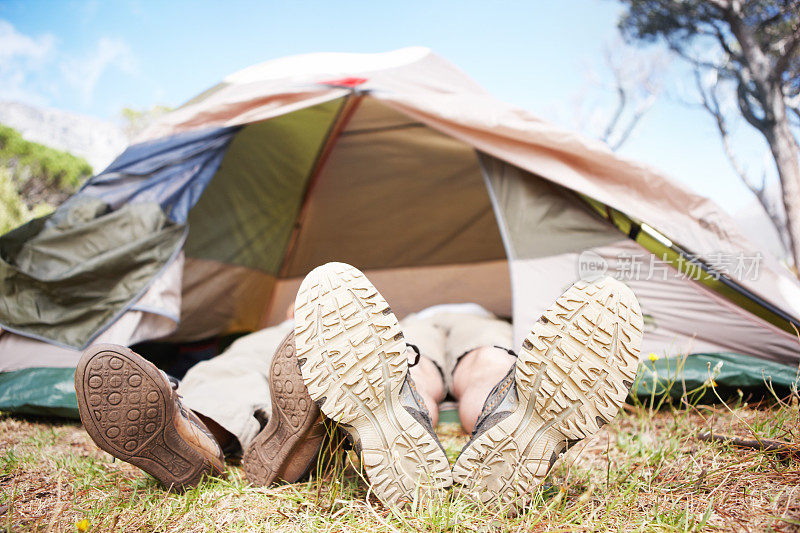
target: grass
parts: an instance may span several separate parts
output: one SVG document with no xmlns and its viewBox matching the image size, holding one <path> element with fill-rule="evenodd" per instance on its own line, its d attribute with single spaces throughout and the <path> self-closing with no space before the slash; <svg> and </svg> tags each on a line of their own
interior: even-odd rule
<svg viewBox="0 0 800 533">
<path fill-rule="evenodd" d="M 765 530 L 792 531 L 800 529 L 800 463 L 761 451 L 739 449 L 725 443 L 699 441 L 698 432 L 710 429 L 721 433 L 786 439 L 798 443 L 800 420 L 796 396 L 792 401 L 686 406 L 679 409 L 666 405 L 657 410 L 628 405 L 618 418 L 596 435 L 571 449 L 555 466 L 545 485 L 536 492 L 532 508 L 515 517 L 477 507 L 453 490 L 437 500 L 400 512 L 386 510 L 371 496 L 358 471 L 357 458 L 349 455 L 344 470 L 306 482 L 269 488 L 249 486 L 238 466 L 230 465 L 225 479 L 210 480 L 183 494 L 165 493 L 153 478 L 97 449 L 79 424 L 5 416 L 0 421 L 0 531 L 78 531 L 79 525 L 91 531 L 409 531 L 626 531 Z M 442 424 L 438 429 L 449 457 L 454 458 L 467 438 L 456 424 Z"/>
</svg>

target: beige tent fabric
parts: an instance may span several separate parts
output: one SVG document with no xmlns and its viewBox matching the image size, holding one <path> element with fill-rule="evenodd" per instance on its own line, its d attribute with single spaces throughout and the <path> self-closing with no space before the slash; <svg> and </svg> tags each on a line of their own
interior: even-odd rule
<svg viewBox="0 0 800 533">
<path fill-rule="evenodd" d="M 478 174 L 466 154 L 475 150 L 486 154 L 496 209 L 508 214 L 504 235 L 512 260 L 515 320 L 522 329 L 577 276 L 574 265 L 580 249 L 639 245 L 627 241 L 614 244 L 614 230 L 571 202 L 570 190 L 598 200 L 659 231 L 689 251 L 707 257 L 719 253 L 762 257 L 758 278 L 737 280 L 745 287 L 793 315 L 800 316 L 800 284 L 767 252 L 745 239 L 735 223 L 721 208 L 647 166 L 614 155 L 605 145 L 549 124 L 532 114 L 495 100 L 457 68 L 426 49 L 415 48 L 380 54 L 313 54 L 268 62 L 238 72 L 150 128 L 142 138 L 152 138 L 200 127 L 239 125 L 278 116 L 339 98 L 360 99 L 359 105 L 312 185 L 298 236 L 283 270 L 293 279 L 276 283 L 274 297 L 260 324 L 273 324 L 282 314 L 296 278 L 320 262 L 335 258 L 369 266 L 405 266 L 428 259 L 428 264 L 480 261 L 465 265 L 374 270 L 370 276 L 386 275 L 387 287 L 403 287 L 416 273 L 480 267 L 499 255 L 498 237 L 489 232 L 485 198 L 477 193 Z M 652 350 L 692 344 L 693 349 L 734 349 L 777 359 L 796 358 L 799 350 L 789 343 L 786 334 L 724 300 L 694 282 L 674 281 L 635 288 L 653 309 L 658 329 L 649 333 Z M 451 189 L 437 187 L 458 176 L 464 181 L 470 209 L 482 215 L 471 227 L 483 244 L 462 249 L 489 250 L 484 257 L 459 258 L 458 247 L 447 248 L 418 221 L 402 231 L 415 236 L 414 242 L 430 244 L 429 255 L 401 252 L 412 242 L 389 234 L 400 226 L 392 213 L 381 213 L 377 206 L 403 206 L 402 197 L 426 199 L 421 188 L 405 192 L 402 186 L 429 187 L 438 194 Z M 239 288 L 235 280 L 250 279 L 243 287 L 258 287 L 249 305 L 271 290 L 274 279 L 248 269 L 226 274 L 220 264 L 205 272 L 217 271 L 224 279 L 212 292 L 220 298 Z M 425 148 L 440 148 L 456 172 L 429 171 L 412 158 L 432 164 Z M 691 320 L 681 319 L 678 307 L 663 291 L 693 299 Z M 515 167 L 547 181 L 517 179 Z M 551 201 L 531 206 L 523 200 L 538 195 Z M 524 232 L 537 223 L 541 231 L 533 236 Z M 427 302 L 409 302 L 408 311 L 424 306 Z M 347 227 L 365 228 L 362 234 L 347 233 Z M 392 195 L 379 198 L 378 184 Z M 340 247 L 332 258 L 329 241 Z M 201 275 L 191 274 L 198 289 Z M 409 150 L 392 153 L 393 145 Z M 398 302 L 403 300 L 403 290 L 397 290 Z M 388 254 L 381 256 L 389 238 Z M 209 294 L 194 300 L 209 301 Z M 684 326 L 694 323 L 694 332 Z"/>
<path fill-rule="evenodd" d="M 392 110 L 380 114 L 380 106 L 365 98 L 340 136 L 311 191 L 299 223 L 300 231 L 283 270 L 288 277 L 303 276 L 318 265 L 334 260 L 351 263 L 363 269 L 469 263 L 506 258 L 495 217 L 475 153 L 469 146 L 421 125 L 409 124 L 402 116 L 398 126 Z"/>
<path fill-rule="evenodd" d="M 142 132 L 136 142 L 157 138 L 196 128 L 231 126 L 261 121 L 348 95 L 350 90 L 322 84 L 347 78 L 363 76 L 369 80 L 368 88 L 385 87 L 406 92 L 460 93 L 465 92 L 482 95 L 489 95 L 483 88 L 450 63 L 421 47 L 411 47 L 385 53 L 373 54 L 349 54 L 329 53 L 309 54 L 283 58 L 252 66 L 228 76 L 222 83 L 206 91 L 180 108 L 166 115 Z"/>
<path fill-rule="evenodd" d="M 631 240 L 625 239 L 611 245 L 591 249 L 606 261 L 608 274 L 623 280 L 634 290 L 645 317 L 645 330 L 642 352 L 673 356 L 687 353 L 729 351 L 748 354 L 788 364 L 797 364 L 798 342 L 797 338 L 732 304 L 698 282 L 684 279 L 678 271 L 668 267 L 654 269 L 653 275 L 631 276 L 624 258 L 633 255 L 646 258 L 653 255 Z M 569 252 L 549 257 L 516 260 L 511 263 L 513 285 L 515 290 L 514 317 L 515 342 L 518 347 L 530 327 L 558 295 L 580 278 L 578 252 Z"/>
<path fill-rule="evenodd" d="M 634 289 L 645 316 L 644 351 L 670 355 L 707 351 L 737 351 L 787 363 L 795 363 L 798 351 L 798 342 L 795 337 L 731 303 L 699 283 L 689 279 L 633 241 L 625 238 L 608 222 L 589 210 L 582 200 L 567 190 L 489 156 L 481 156 L 500 217 L 510 255 L 515 300 L 514 311 L 516 342 L 520 343 L 531 325 L 551 302 L 573 283 L 589 273 L 581 270 L 579 262 L 587 250 L 596 255 L 592 258 L 605 262 L 606 273 L 624 281 Z"/>
<path fill-rule="evenodd" d="M 180 324 L 177 330 L 165 340 L 176 342 L 190 342 L 232 332 L 254 331 L 258 328 L 267 305 L 275 282 L 275 277 L 258 270 L 207 260 L 188 257 L 186 261 L 182 289 L 183 299 Z"/>
<path fill-rule="evenodd" d="M 737 280 L 750 290 L 798 317 L 800 313 L 800 285 L 769 253 L 750 242 L 744 237 L 734 220 L 710 200 L 694 194 L 682 186 L 665 178 L 644 165 L 623 159 L 613 154 L 602 144 L 588 140 L 545 123 L 527 113 L 484 98 L 462 95 L 446 98 L 442 95 L 426 95 L 424 99 L 393 94 L 383 100 L 431 126 L 502 160 L 609 205 L 655 228 L 693 253 L 706 257 L 719 253 L 748 256 L 757 252 L 763 255 L 763 268 L 759 278 Z"/>
<path fill-rule="evenodd" d="M 174 133 L 198 126 L 233 125 L 280 115 L 347 94 L 345 90 L 319 84 L 343 77 L 361 77 L 367 80 L 357 88 L 414 119 L 495 157 L 568 188 L 590 196 L 660 230 L 668 237 L 694 253 L 705 255 L 717 253 L 751 254 L 761 249 L 745 239 L 733 220 L 710 200 L 699 196 L 648 167 L 615 155 L 604 145 L 550 124 L 527 112 L 495 100 L 457 68 L 429 51 L 415 48 L 380 54 L 316 54 L 279 60 L 252 67 L 229 77 L 221 88 L 169 115 L 146 132 L 145 138 Z M 764 250 L 764 267 L 758 280 L 742 280 L 743 286 L 800 317 L 800 285 Z"/>
<path fill-rule="evenodd" d="M 226 85 L 218 91 L 209 91 L 211 95 L 197 104 L 188 104 L 168 114 L 144 130 L 133 142 L 138 143 L 194 129 L 234 126 L 262 121 L 344 97 L 348 94 L 348 90 L 335 88 L 305 87 L 289 93 L 285 91 L 285 86 L 276 93 L 264 92 L 262 84 L 252 83 L 244 86 Z"/>
<path fill-rule="evenodd" d="M 381 292 L 399 318 L 435 304 L 476 302 L 498 316 L 511 317 L 511 290 L 508 263 L 504 260 L 477 263 L 437 266 L 423 266 L 410 268 L 371 270 L 364 271 L 370 280 Z M 269 311 L 260 327 L 278 324 L 285 318 L 286 309 L 293 303 L 302 277 L 278 280 L 274 290 Z"/>
</svg>

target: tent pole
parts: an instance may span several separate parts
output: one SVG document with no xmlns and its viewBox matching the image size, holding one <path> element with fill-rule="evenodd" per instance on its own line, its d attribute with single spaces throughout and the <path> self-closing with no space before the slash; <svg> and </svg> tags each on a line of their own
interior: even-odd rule
<svg viewBox="0 0 800 533">
<path fill-rule="evenodd" d="M 649 249 L 639 242 L 639 237 L 643 232 L 659 242 L 686 262 L 697 266 L 709 277 L 713 278 L 729 289 L 748 299 L 762 309 L 787 323 L 791 328 L 783 326 L 743 306 L 739 306 L 756 316 L 790 333 L 800 328 L 800 321 L 770 302 L 751 291 L 743 285 L 717 269 L 686 249 L 665 237 L 660 238 L 653 232 L 649 231 L 622 212 L 602 203 L 601 211 L 594 207 L 585 195 L 579 195 L 583 200 L 594 212 L 605 211 L 600 215 L 605 217 L 614 227 L 651 253 Z M 630 225 L 629 231 L 625 231 L 622 227 L 618 226 L 614 217 L 615 213 L 623 217 Z M 724 297 L 720 292 L 701 280 L 695 280 L 710 290 Z M 681 272 L 679 268 L 673 265 L 675 269 Z M 667 242 L 662 241 L 666 238 Z"/>
<path fill-rule="evenodd" d="M 353 91 L 345 97 L 344 101 L 330 129 L 326 139 L 318 153 L 311 171 L 298 215 L 285 251 L 283 257 L 276 281 L 287 277 L 290 264 L 289 260 L 296 246 L 298 236 L 307 215 L 309 201 L 318 183 L 321 173 L 338 138 L 352 118 L 364 96 L 362 92 Z M 271 315 L 273 304 L 272 295 L 261 320 L 262 325 L 265 318 Z"/>
<path fill-rule="evenodd" d="M 354 92 L 347 96 L 325 142 L 322 147 L 312 168 L 299 213 L 284 255 L 278 278 L 285 278 L 289 268 L 289 260 L 296 246 L 298 235 L 307 215 L 308 203 L 318 183 L 321 172 L 325 165 L 336 142 L 356 111 L 363 97 L 363 94 Z"/>
</svg>

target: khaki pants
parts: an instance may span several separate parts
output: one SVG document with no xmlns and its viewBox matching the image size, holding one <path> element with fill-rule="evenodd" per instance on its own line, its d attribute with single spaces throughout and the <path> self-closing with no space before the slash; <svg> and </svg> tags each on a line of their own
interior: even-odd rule
<svg viewBox="0 0 800 533">
<path fill-rule="evenodd" d="M 260 425 L 254 414 L 260 409 L 268 416 L 272 413 L 268 377 L 272 357 L 283 338 L 293 329 L 293 321 L 288 320 L 278 325 L 239 338 L 225 352 L 214 358 L 197 364 L 188 371 L 178 390 L 186 407 L 211 419 L 237 438 L 244 450 L 260 431 Z M 452 392 L 452 375 L 459 358 L 471 350 L 484 346 L 497 346 L 508 350 L 512 345 L 512 329 L 510 324 L 497 318 L 459 313 L 438 313 L 422 317 L 412 314 L 400 322 L 408 343 L 416 345 L 423 356 L 431 358 L 442 372 L 447 390 Z"/>
<path fill-rule="evenodd" d="M 453 373 L 460 358 L 476 348 L 493 346 L 508 350 L 513 346 L 513 330 L 510 323 L 492 316 L 482 316 L 460 313 L 437 313 L 430 316 L 409 315 L 400 322 L 407 342 L 416 345 L 421 355 L 430 358 L 441 370 L 447 392 L 453 394 Z"/>
<path fill-rule="evenodd" d="M 212 359 L 198 363 L 189 370 L 181 382 L 178 391 L 186 407 L 211 419 L 236 437 L 244 451 L 260 430 L 260 423 L 254 416 L 257 410 L 263 410 L 268 417 L 271 413 L 271 404 L 268 377 L 272 357 L 283 339 L 294 327 L 293 320 L 287 320 L 279 325 L 261 330 L 237 339 L 226 351 Z"/>
</svg>

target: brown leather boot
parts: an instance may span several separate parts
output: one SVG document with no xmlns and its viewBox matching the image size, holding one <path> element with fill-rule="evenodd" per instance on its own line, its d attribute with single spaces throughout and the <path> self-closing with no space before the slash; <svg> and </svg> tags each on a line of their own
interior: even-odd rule
<svg viewBox="0 0 800 533">
<path fill-rule="evenodd" d="M 268 381 L 271 395 L 272 412 L 267 424 L 249 446 L 244 455 L 242 462 L 246 478 L 253 484 L 263 486 L 278 480 L 296 482 L 311 470 L 315 465 L 327 433 L 318 407 L 310 397 L 303 381 L 295 350 L 294 333 L 289 333 L 279 346 L 273 357 Z"/>
<path fill-rule="evenodd" d="M 220 476 L 224 473 L 224 458 L 218 443 L 200 419 L 182 405 L 174 386 L 157 367 L 128 348 L 117 345 L 107 344 L 92 346 L 83 353 L 76 370 L 75 383 L 80 416 L 85 428 L 95 443 L 113 456 L 136 466 L 153 476 L 170 489 L 181 490 L 196 485 L 205 475 Z"/>
</svg>

